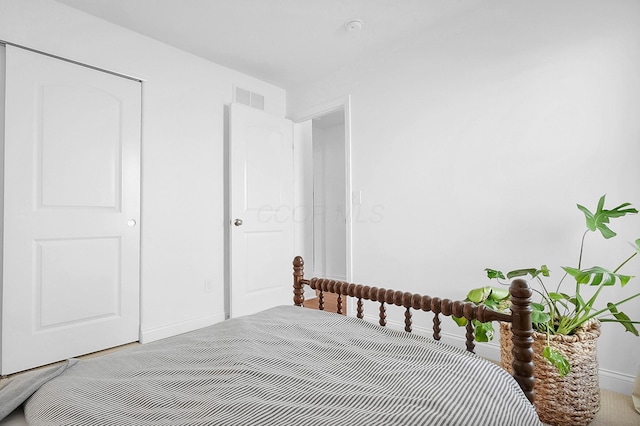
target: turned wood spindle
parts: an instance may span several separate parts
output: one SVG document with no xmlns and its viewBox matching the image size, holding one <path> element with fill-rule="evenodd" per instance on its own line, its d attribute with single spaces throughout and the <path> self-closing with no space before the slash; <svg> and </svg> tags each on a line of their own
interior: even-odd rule
<svg viewBox="0 0 640 426">
<path fill-rule="evenodd" d="M 339 294 L 338 292 L 336 301 L 337 303 L 337 312 L 338 314 L 342 314 L 343 313 L 342 306 L 342 297 L 340 293 Z"/>
<path fill-rule="evenodd" d="M 294 258 L 293 265 L 294 287 L 293 291 L 294 295 L 293 300 L 295 306 L 303 307 L 304 302 L 304 284 L 302 284 L 302 280 L 304 273 L 304 262 L 302 256 L 298 256 Z"/>
<path fill-rule="evenodd" d="M 357 318 L 362 319 L 363 319 L 364 314 L 363 313 L 363 305 L 362 298 L 360 297 L 358 297 L 357 302 Z"/>
<path fill-rule="evenodd" d="M 411 309 L 407 307 L 404 316 L 405 314 L 405 326 L 404 328 L 406 332 L 412 332 L 412 315 L 410 310 Z"/>
<path fill-rule="evenodd" d="M 532 347 L 533 343 L 533 329 L 531 319 L 532 312 L 531 303 L 532 291 L 527 282 L 521 279 L 516 279 L 511 283 L 510 290 L 510 294 L 512 318 L 512 340 L 513 344 L 512 351 L 513 359 L 512 364 L 514 377 L 531 403 L 534 403 L 533 351 Z"/>
<path fill-rule="evenodd" d="M 433 337 L 436 341 L 441 339 L 440 331 L 441 333 L 441 319 L 440 321 L 439 313 L 434 313 L 433 324 Z"/>
<path fill-rule="evenodd" d="M 320 310 L 324 310 L 324 293 L 322 289 L 320 289 L 318 293 L 318 309 Z"/>
<path fill-rule="evenodd" d="M 467 351 L 474 353 L 475 353 L 474 332 L 474 328 L 472 320 L 468 320 L 466 326 L 466 335 L 465 333 L 466 341 L 466 345 Z"/>
<path fill-rule="evenodd" d="M 386 320 L 386 312 L 385 303 L 383 302 L 380 303 L 379 314 L 379 324 L 382 326 L 386 326 L 387 321 Z"/>
</svg>

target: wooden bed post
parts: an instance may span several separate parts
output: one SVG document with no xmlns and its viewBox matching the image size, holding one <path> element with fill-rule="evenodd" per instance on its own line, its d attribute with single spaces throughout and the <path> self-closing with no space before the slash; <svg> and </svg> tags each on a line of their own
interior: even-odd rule
<svg viewBox="0 0 640 426">
<path fill-rule="evenodd" d="M 512 351 L 513 359 L 512 363 L 513 371 L 513 376 L 520 385 L 530 402 L 534 403 L 534 382 L 533 371 L 534 369 L 532 344 L 533 346 L 533 335 L 531 299 L 532 291 L 527 282 L 521 279 L 517 279 L 512 282 L 510 287 L 512 320 L 512 340 L 513 344 Z"/>
<path fill-rule="evenodd" d="M 293 301 L 295 306 L 302 307 L 304 302 L 304 291 L 302 281 L 304 274 L 304 259 L 300 256 L 296 256 L 293 261 L 293 266 L 294 288 L 293 292 L 294 294 Z"/>
</svg>

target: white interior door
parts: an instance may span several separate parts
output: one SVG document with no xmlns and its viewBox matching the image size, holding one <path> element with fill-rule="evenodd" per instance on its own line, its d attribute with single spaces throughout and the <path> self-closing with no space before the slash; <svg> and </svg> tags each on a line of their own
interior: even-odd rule
<svg viewBox="0 0 640 426">
<path fill-rule="evenodd" d="M 230 181 L 230 295 L 230 315 L 234 317 L 250 314 L 273 306 L 292 303 L 292 270 L 290 266 L 294 255 L 293 219 L 295 212 L 293 201 L 293 159 L 292 122 L 240 104 L 232 104 L 230 108 L 230 161 L 229 165 Z"/>
<path fill-rule="evenodd" d="M 140 148 L 141 84 L 136 81 L 7 45 L 6 78 L 3 280 L 2 285 L 2 375 L 67 358 L 138 340 L 139 332 L 139 276 Z"/>
</svg>

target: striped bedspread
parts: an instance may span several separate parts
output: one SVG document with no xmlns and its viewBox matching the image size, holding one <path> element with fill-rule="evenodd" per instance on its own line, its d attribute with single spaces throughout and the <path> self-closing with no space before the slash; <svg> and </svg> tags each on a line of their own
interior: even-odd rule
<svg viewBox="0 0 640 426">
<path fill-rule="evenodd" d="M 290 306 L 281 306 L 253 315 L 223 322 L 207 328 L 76 363 L 59 376 L 43 385 L 25 404 L 25 415 L 30 425 L 173 425 L 285 426 L 376 425 L 540 425 L 535 411 L 511 376 L 498 367 L 462 350 L 419 336 L 391 330 L 355 318 Z"/>
</svg>

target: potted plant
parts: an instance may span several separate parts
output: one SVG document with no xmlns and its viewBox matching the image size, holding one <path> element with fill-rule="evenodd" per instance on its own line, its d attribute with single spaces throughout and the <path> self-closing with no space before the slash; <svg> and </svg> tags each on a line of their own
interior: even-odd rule
<svg viewBox="0 0 640 426">
<path fill-rule="evenodd" d="M 608 226 L 611 219 L 638 213 L 628 202 L 609 210 L 604 208 L 605 194 L 600 198 L 594 213 L 582 205 L 576 205 L 586 218 L 586 229 L 581 240 L 577 267 L 563 266 L 564 274 L 555 287 L 549 287 L 544 281 L 552 275 L 546 265 L 536 268 L 517 269 L 506 273 L 491 268 L 486 268 L 488 278 L 498 280 L 502 285 L 504 280 L 527 276 L 536 283 L 532 289 L 539 296 L 539 300 L 532 303 L 532 320 L 534 331 L 534 351 L 536 407 L 541 420 L 545 423 L 563 425 L 586 425 L 592 420 L 599 408 L 599 389 L 596 353 L 596 340 L 600 333 L 600 323 L 616 322 L 635 335 L 639 334 L 636 326 L 640 321 L 634 320 L 620 310 L 620 306 L 640 296 L 640 292 L 615 302 L 608 302 L 604 305 L 598 304 L 605 296 L 606 289 L 619 284 L 624 287 L 632 277 L 618 272 L 640 252 L 640 238 L 635 241 L 632 254 L 611 271 L 600 266 L 583 268 L 582 262 L 586 236 L 591 232 L 598 231 L 607 240 L 617 236 Z M 469 291 L 467 300 L 479 304 L 483 304 L 495 310 L 508 310 L 509 294 L 503 288 L 487 286 Z M 494 331 L 492 323 L 481 323 L 474 319 L 476 341 L 486 341 L 493 339 Z M 510 371 L 511 349 L 511 340 L 504 337 L 501 341 L 501 361 L 504 368 Z M 563 291 L 563 286 L 569 280 L 573 282 L 572 292 Z M 501 324 L 501 336 L 507 336 L 509 324 Z M 466 325 L 465 318 L 453 318 L 460 327 Z M 588 296 L 584 294 L 585 285 L 595 289 Z"/>
</svg>

